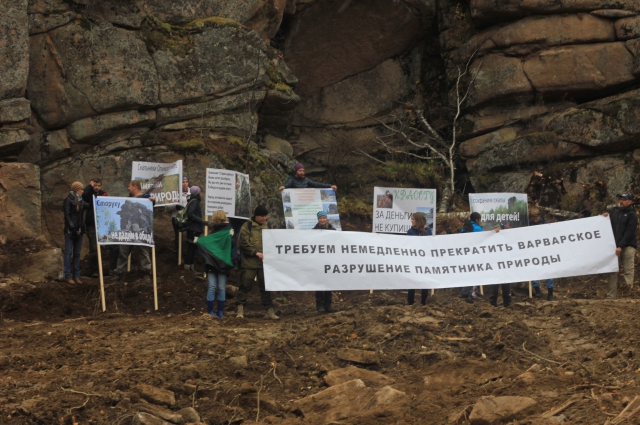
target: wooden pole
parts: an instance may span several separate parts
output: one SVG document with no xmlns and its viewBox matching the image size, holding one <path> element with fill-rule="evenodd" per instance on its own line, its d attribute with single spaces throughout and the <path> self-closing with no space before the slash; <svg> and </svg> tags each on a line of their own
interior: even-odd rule
<svg viewBox="0 0 640 425">
<path fill-rule="evenodd" d="M 435 292 L 436 291 L 432 288 L 430 291 L 430 296 L 433 297 Z"/>
<path fill-rule="evenodd" d="M 483 287 L 484 286 L 480 285 L 480 294 L 483 295 L 484 295 Z"/>
<path fill-rule="evenodd" d="M 182 232 L 179 231 L 178 240 L 178 265 L 179 267 L 182 263 L 182 239 L 183 235 Z"/>
<path fill-rule="evenodd" d="M 528 284 L 529 294 L 529 298 L 533 298 L 532 289 L 532 281 L 529 281 Z"/>
<path fill-rule="evenodd" d="M 208 225 L 205 225 L 204 228 L 204 236 L 207 236 L 208 234 Z M 208 222 L 209 220 L 208 216 L 206 214 L 205 216 L 205 221 Z"/>
<path fill-rule="evenodd" d="M 153 278 L 154 300 L 154 304 L 155 310 L 158 310 L 158 306 L 157 285 L 156 264 L 155 250 L 155 246 L 153 246 L 152 249 L 152 268 Z"/>
<path fill-rule="evenodd" d="M 127 272 L 130 272 L 131 270 L 131 252 L 128 257 L 127 268 Z"/>
<path fill-rule="evenodd" d="M 99 243 L 97 246 L 98 264 L 99 268 L 99 272 L 100 288 L 101 296 L 102 312 L 106 311 L 106 304 L 104 286 L 103 267 L 101 255 L 101 249 Z"/>
</svg>

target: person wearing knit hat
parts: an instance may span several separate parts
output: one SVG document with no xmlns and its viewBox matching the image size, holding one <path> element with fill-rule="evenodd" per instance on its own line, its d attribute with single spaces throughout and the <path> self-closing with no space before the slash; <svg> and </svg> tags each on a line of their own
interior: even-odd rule
<svg viewBox="0 0 640 425">
<path fill-rule="evenodd" d="M 202 219 L 201 196 L 201 189 L 197 186 L 192 186 L 190 189 L 190 195 L 188 203 L 186 207 L 186 214 L 188 221 L 186 254 L 184 268 L 191 271 L 198 276 L 204 276 L 204 273 L 201 273 L 196 270 L 194 264 L 195 255 L 197 248 L 196 244 L 197 240 L 204 232 L 204 226 L 208 226 L 212 224 Z"/>
<path fill-rule="evenodd" d="M 316 305 L 316 309 L 318 313 L 325 313 L 323 312 L 332 313 L 336 311 L 332 307 L 332 291 L 315 291 Z M 319 211 L 317 214 L 318 222 L 313 229 L 320 230 L 337 230 L 328 222 L 327 213 L 324 211 Z"/>
<path fill-rule="evenodd" d="M 84 217 L 84 212 L 88 205 L 83 201 L 82 197 L 84 186 L 81 182 L 75 181 L 71 186 L 71 190 L 63 202 L 65 247 L 64 258 L 64 272 L 67 283 L 74 284 L 79 284 L 83 282 L 80 279 L 80 254 L 82 249 L 83 235 L 85 230 Z"/>
<path fill-rule="evenodd" d="M 184 176 L 182 180 L 182 190 L 180 194 L 179 203 L 180 204 L 176 205 L 172 212 L 172 218 L 171 220 L 174 231 L 174 247 L 176 254 L 176 256 L 179 251 L 179 239 L 181 235 L 177 221 L 177 216 L 179 211 L 186 207 L 190 193 L 189 181 L 188 177 Z M 183 260 L 187 250 L 183 250 L 182 252 Z"/>
<path fill-rule="evenodd" d="M 280 191 L 291 188 L 295 189 L 302 188 L 331 188 L 335 191 L 337 191 L 337 186 L 318 182 L 310 179 L 306 177 L 304 165 L 300 163 L 296 163 L 293 168 L 293 175 L 289 177 L 287 181 L 281 186 L 279 188 Z"/>
<path fill-rule="evenodd" d="M 254 215 L 241 227 L 238 242 L 242 254 L 241 267 L 241 274 L 240 285 L 236 294 L 237 312 L 236 317 L 240 318 L 244 318 L 244 308 L 247 302 L 248 294 L 252 289 L 254 283 L 257 279 L 261 296 L 261 301 L 263 306 L 266 310 L 265 318 L 275 320 L 280 318 L 275 313 L 272 301 L 271 293 L 266 291 L 265 286 L 263 263 L 264 256 L 263 254 L 262 231 L 268 228 L 267 222 L 268 210 L 264 205 L 260 205 L 255 208 Z"/>
</svg>

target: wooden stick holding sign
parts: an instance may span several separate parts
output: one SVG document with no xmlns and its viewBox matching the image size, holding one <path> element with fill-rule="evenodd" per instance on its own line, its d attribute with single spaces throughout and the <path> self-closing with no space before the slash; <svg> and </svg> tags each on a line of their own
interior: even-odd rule
<svg viewBox="0 0 640 425">
<path fill-rule="evenodd" d="M 208 234 L 208 225 L 205 225 L 204 228 L 204 236 L 207 236 Z M 209 218 L 209 216 L 205 215 L 205 220 L 208 224 Z"/>
<path fill-rule="evenodd" d="M 528 284 L 529 294 L 529 298 L 533 298 L 532 289 L 532 281 L 529 281 Z"/>
<path fill-rule="evenodd" d="M 101 296 L 102 312 L 106 311 L 106 305 L 104 285 L 103 268 L 102 260 L 101 255 L 101 248 L 100 244 L 97 244 L 97 251 L 99 271 L 100 291 Z"/>
<path fill-rule="evenodd" d="M 131 252 L 128 257 L 127 268 L 127 272 L 130 272 L 131 270 L 131 256 L 132 258 Z"/>
<path fill-rule="evenodd" d="M 183 234 L 180 230 L 178 233 L 178 265 L 179 267 L 182 263 L 182 242 Z"/>
<path fill-rule="evenodd" d="M 152 271 L 153 279 L 154 301 L 154 306 L 155 310 L 158 310 L 158 306 L 157 285 L 157 280 L 156 265 L 155 246 L 152 246 Z"/>
</svg>

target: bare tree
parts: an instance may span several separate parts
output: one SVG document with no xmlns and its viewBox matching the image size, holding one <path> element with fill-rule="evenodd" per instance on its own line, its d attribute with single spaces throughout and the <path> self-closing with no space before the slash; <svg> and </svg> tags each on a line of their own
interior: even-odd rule
<svg viewBox="0 0 640 425">
<path fill-rule="evenodd" d="M 444 188 L 439 210 L 440 214 L 446 212 L 455 188 L 455 162 L 457 151 L 457 126 L 462 110 L 462 106 L 469 96 L 470 90 L 476 79 L 482 63 L 470 70 L 471 63 L 477 51 L 471 55 L 463 70 L 458 66 L 458 73 L 455 83 L 455 114 L 451 126 L 451 139 L 446 139 L 437 131 L 433 127 L 425 116 L 423 108 L 409 109 L 410 115 L 407 119 L 400 119 L 394 115 L 394 121 L 390 124 L 378 120 L 389 132 L 388 136 L 377 137 L 376 142 L 385 148 L 389 153 L 402 154 L 424 160 L 431 160 L 436 159 L 442 161 L 449 170 L 449 184 Z M 412 146 L 414 151 L 407 149 L 400 149 L 390 144 L 389 137 L 395 140 L 399 138 Z M 461 86 L 465 85 L 465 79 L 468 74 L 469 78 L 466 84 L 466 88 Z M 418 153 L 426 150 L 426 154 Z"/>
</svg>

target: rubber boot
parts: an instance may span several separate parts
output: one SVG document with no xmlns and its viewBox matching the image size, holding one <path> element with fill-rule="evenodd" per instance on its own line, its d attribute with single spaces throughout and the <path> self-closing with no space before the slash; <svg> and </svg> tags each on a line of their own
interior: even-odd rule
<svg viewBox="0 0 640 425">
<path fill-rule="evenodd" d="M 490 303 L 493 307 L 498 307 L 497 302 L 497 297 L 495 297 L 491 296 L 489 299 Z"/>
<path fill-rule="evenodd" d="M 534 294 L 532 295 L 536 298 L 541 298 L 541 290 L 539 286 L 533 288 L 534 290 Z"/>
<path fill-rule="evenodd" d="M 269 307 L 271 308 L 268 308 L 266 313 L 264 317 L 266 319 L 276 320 L 280 317 L 276 315 L 273 307 Z"/>
<path fill-rule="evenodd" d="M 224 317 L 223 313 L 224 309 L 225 301 L 218 301 L 218 308 L 217 317 L 222 318 Z"/>
<path fill-rule="evenodd" d="M 245 318 L 244 313 L 244 306 L 242 305 L 238 305 L 237 310 L 236 318 Z"/>
<path fill-rule="evenodd" d="M 547 290 L 548 292 L 547 300 L 550 301 L 554 301 L 553 290 L 553 288 L 550 288 Z"/>
<path fill-rule="evenodd" d="M 217 317 L 214 312 L 214 302 L 212 301 L 208 301 L 207 299 L 207 308 L 208 314 L 210 314 L 213 318 L 217 318 Z"/>
</svg>

